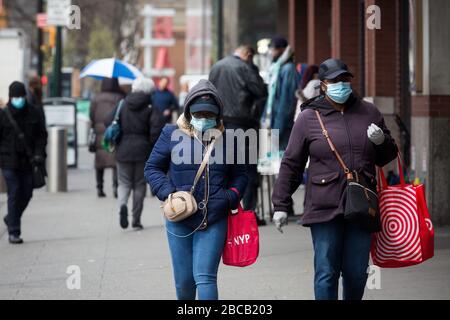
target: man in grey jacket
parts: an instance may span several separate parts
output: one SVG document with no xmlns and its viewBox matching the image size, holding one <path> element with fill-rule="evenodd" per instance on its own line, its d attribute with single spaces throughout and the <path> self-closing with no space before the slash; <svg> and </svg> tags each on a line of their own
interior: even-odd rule
<svg viewBox="0 0 450 320">
<path fill-rule="evenodd" d="M 209 79 L 217 89 L 224 103 L 224 124 L 226 129 L 239 129 L 246 130 L 259 128 L 259 120 L 261 117 L 265 100 L 267 96 L 267 87 L 259 74 L 259 70 L 253 63 L 254 49 L 247 45 L 242 45 L 235 50 L 234 54 L 227 57 L 219 61 L 213 66 L 209 76 Z M 247 188 L 243 197 L 244 210 L 256 210 L 258 181 L 257 172 L 257 164 L 249 164 L 249 156 L 250 152 L 257 152 L 257 146 L 249 146 L 247 140 L 245 149 L 246 155 L 247 172 L 249 181 Z M 263 219 L 258 219 L 259 225 L 264 224 Z"/>
</svg>

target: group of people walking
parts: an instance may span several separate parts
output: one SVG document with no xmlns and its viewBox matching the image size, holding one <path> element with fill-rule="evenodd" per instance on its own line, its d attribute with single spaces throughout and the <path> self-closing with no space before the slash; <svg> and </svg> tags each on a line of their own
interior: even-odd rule
<svg viewBox="0 0 450 320">
<path fill-rule="evenodd" d="M 294 62 L 292 50 L 285 39 L 276 36 L 270 44 L 272 59 L 267 87 L 252 60 L 253 50 L 248 46 L 240 46 L 234 54 L 219 61 L 212 68 L 208 79 L 201 82 L 190 91 L 184 106 L 185 110 L 176 125 L 166 125 L 145 166 L 145 176 L 156 196 L 166 203 L 175 192 L 191 190 L 197 202 L 201 204 L 196 214 L 182 221 L 166 221 L 167 236 L 171 253 L 176 290 L 178 299 L 218 299 L 217 273 L 226 238 L 227 215 L 237 207 L 241 198 L 246 210 L 256 210 L 256 168 L 248 162 L 248 155 L 255 146 L 246 144 L 243 151 L 228 149 L 224 152 L 246 152 L 246 163 L 242 165 L 211 163 L 202 174 L 201 184 L 195 185 L 195 176 L 201 164 L 180 164 L 174 158 L 181 142 L 184 149 L 201 152 L 204 157 L 207 149 L 218 139 L 227 139 L 222 133 L 224 129 L 253 129 L 262 127 L 279 130 L 280 148 L 285 151 L 273 193 L 274 223 L 280 232 L 293 210 L 292 195 L 302 182 L 304 170 L 309 162 L 306 185 L 305 208 L 300 222 L 311 230 L 314 253 L 314 289 L 316 299 L 337 299 L 339 278 L 343 278 L 343 299 L 362 299 L 367 278 L 372 233 L 355 221 L 343 218 L 346 196 L 345 189 L 350 174 L 355 175 L 366 182 L 371 192 L 376 192 L 376 166 L 382 167 L 397 157 L 398 150 L 379 110 L 372 104 L 363 100 L 352 88 L 353 75 L 343 61 L 329 58 L 319 66 L 308 66 L 301 79 Z M 175 130 L 180 130 L 186 139 L 174 141 L 170 138 Z M 219 135 L 204 134 L 213 128 Z M 332 149 L 330 143 L 331 138 L 334 144 Z M 338 149 L 340 158 L 335 157 Z M 340 166 L 346 163 L 345 170 Z"/>
<path fill-rule="evenodd" d="M 143 228 L 141 218 L 148 183 L 154 196 L 167 204 L 176 192 L 188 192 L 196 202 L 195 213 L 181 221 L 166 219 L 165 225 L 172 261 L 177 297 L 181 299 L 218 299 L 217 274 L 227 235 L 227 216 L 238 208 L 241 198 L 244 210 L 257 211 L 258 172 L 256 164 L 249 162 L 249 154 L 259 147 L 248 143 L 228 149 L 226 129 L 256 130 L 262 127 L 279 130 L 280 149 L 285 150 L 277 180 L 273 190 L 274 224 L 281 231 L 293 209 L 292 195 L 303 181 L 307 187 L 301 224 L 310 228 L 314 253 L 314 287 L 316 299 L 338 299 L 338 282 L 342 275 L 344 299 L 362 299 L 367 278 L 371 233 L 354 221 L 344 218 L 348 174 L 356 174 L 376 193 L 376 166 L 382 167 L 397 157 L 398 149 L 378 108 L 358 96 L 352 86 L 353 75 L 343 61 L 329 58 L 319 66 L 308 66 L 299 77 L 291 48 L 285 38 L 275 37 L 270 46 L 272 61 L 267 85 L 253 63 L 254 49 L 242 44 L 233 54 L 217 62 L 212 68 L 208 80 L 202 80 L 183 97 L 183 111 L 176 122 L 172 124 L 173 113 L 180 110 L 177 99 L 167 88 L 167 79 L 162 79 L 157 89 L 151 79 L 139 78 L 133 82 L 131 93 L 124 95 L 115 79 L 103 79 L 101 92 L 91 101 L 91 122 L 96 135 L 95 162 L 98 198 L 104 197 L 104 169 L 113 168 L 113 194 L 118 200 L 119 221 L 122 228 L 128 228 L 128 199 L 133 192 L 132 227 L 138 230 Z M 23 83 L 13 82 L 9 89 L 9 100 L 5 108 L 0 110 L 0 164 L 8 189 L 8 213 L 4 218 L 11 243 L 21 243 L 20 219 L 32 196 L 33 190 L 33 165 L 45 163 L 46 129 L 42 110 L 30 102 Z M 102 149 L 102 139 L 107 127 L 118 119 L 122 135 L 113 154 Z M 240 152 L 245 152 L 245 163 L 210 162 L 208 156 L 221 152 L 225 158 L 237 158 Z M 179 162 L 180 150 L 188 161 Z M 302 176 L 309 162 L 307 180 Z M 199 156 L 207 164 L 203 167 L 197 160 Z M 265 220 L 257 214 L 260 226 Z"/>
</svg>

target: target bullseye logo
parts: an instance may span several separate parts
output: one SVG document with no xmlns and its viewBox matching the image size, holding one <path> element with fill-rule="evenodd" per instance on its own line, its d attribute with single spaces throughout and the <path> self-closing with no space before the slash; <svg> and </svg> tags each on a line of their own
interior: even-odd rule
<svg viewBox="0 0 450 320">
<path fill-rule="evenodd" d="M 415 190 L 411 188 L 399 189 L 401 188 L 381 191 L 380 196 L 380 205 L 381 213 L 382 231 L 377 234 L 377 260 L 382 261 L 387 261 L 393 259 L 402 261 L 419 260 L 422 258 L 419 231 L 420 231 L 416 200 Z"/>
</svg>

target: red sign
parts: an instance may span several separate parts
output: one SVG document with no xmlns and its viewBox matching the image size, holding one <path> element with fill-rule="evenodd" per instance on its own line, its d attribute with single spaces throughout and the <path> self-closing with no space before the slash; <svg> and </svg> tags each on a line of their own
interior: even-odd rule
<svg viewBox="0 0 450 320">
<path fill-rule="evenodd" d="M 45 13 L 38 13 L 36 16 L 36 21 L 37 27 L 42 28 L 48 27 L 47 26 L 47 14 Z"/>
</svg>

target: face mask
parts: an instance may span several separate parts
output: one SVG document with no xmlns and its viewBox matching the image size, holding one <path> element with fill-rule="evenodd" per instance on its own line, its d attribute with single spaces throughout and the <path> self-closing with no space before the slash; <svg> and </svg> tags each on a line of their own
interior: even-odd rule
<svg viewBox="0 0 450 320">
<path fill-rule="evenodd" d="M 352 90 L 350 82 L 341 82 L 333 84 L 328 84 L 326 94 L 330 99 L 339 104 L 342 104 L 346 102 L 350 96 L 352 92 Z"/>
<path fill-rule="evenodd" d="M 18 109 L 22 109 L 25 105 L 25 98 L 23 97 L 14 97 L 11 99 L 11 103 L 14 108 Z"/>
<path fill-rule="evenodd" d="M 217 123 L 216 119 L 198 118 L 196 118 L 192 116 L 190 123 L 194 128 L 196 130 L 200 132 L 204 132 L 215 127 L 216 127 Z"/>
</svg>

